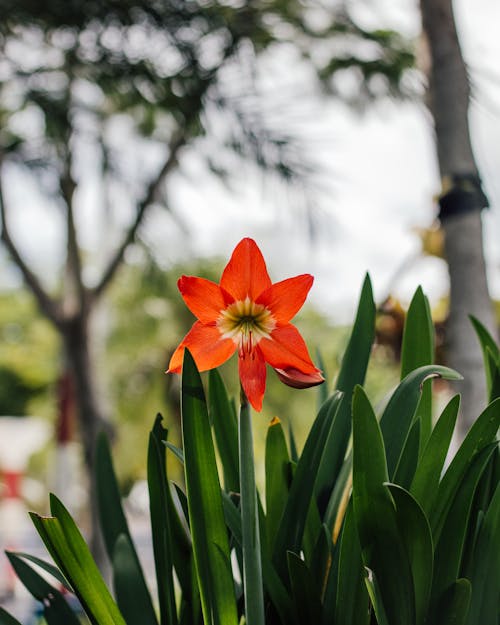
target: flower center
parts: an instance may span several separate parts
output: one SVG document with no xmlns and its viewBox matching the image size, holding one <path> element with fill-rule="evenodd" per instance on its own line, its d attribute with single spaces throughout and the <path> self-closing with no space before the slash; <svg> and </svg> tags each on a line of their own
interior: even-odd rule
<svg viewBox="0 0 500 625">
<path fill-rule="evenodd" d="M 256 344 L 264 337 L 269 338 L 271 333 L 277 325 L 269 309 L 261 304 L 257 304 L 247 296 L 244 300 L 235 301 L 222 311 L 216 323 L 219 330 L 224 338 L 230 338 L 238 344 L 240 350 L 250 353 Z"/>
</svg>

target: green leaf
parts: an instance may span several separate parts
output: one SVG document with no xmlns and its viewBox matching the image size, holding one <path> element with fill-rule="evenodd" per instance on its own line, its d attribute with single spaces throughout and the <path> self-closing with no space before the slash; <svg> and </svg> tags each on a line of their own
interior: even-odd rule
<svg viewBox="0 0 500 625">
<path fill-rule="evenodd" d="M 127 623 L 157 624 L 155 612 L 150 602 L 144 602 L 143 576 L 136 559 L 136 554 L 127 534 L 122 534 L 116 539 L 112 563 L 113 567 L 113 580 L 118 604 Z"/>
<path fill-rule="evenodd" d="M 325 452 L 325 444 L 329 437 L 332 425 L 341 400 L 341 393 L 335 393 L 321 408 L 308 436 L 294 474 L 285 509 L 276 537 L 273 561 L 280 576 L 285 579 L 287 570 L 286 551 L 300 552 L 305 525 L 310 503 L 315 489 L 318 468 Z"/>
<path fill-rule="evenodd" d="M 440 483 L 436 498 L 436 505 L 430 517 L 431 525 L 435 542 L 439 539 L 447 513 L 464 474 L 475 455 L 494 440 L 500 426 L 500 398 L 493 402 L 484 410 L 473 424 L 448 468 Z"/>
<path fill-rule="evenodd" d="M 157 621 L 154 608 L 137 553 L 134 546 L 122 505 L 121 497 L 114 469 L 108 439 L 102 432 L 97 439 L 95 462 L 97 498 L 98 502 L 100 523 L 107 552 L 111 562 L 115 561 L 116 542 L 123 534 L 128 540 L 130 558 L 134 558 L 134 565 L 128 562 L 128 571 L 134 570 L 135 600 L 135 606 L 138 612 L 142 614 L 142 622 L 146 625 L 156 625 Z M 118 605 L 127 619 L 128 599 L 127 593 L 117 593 L 118 599 Z M 113 571 L 114 579 L 121 580 L 120 572 Z M 126 601 L 125 607 L 120 604 L 122 599 Z"/>
<path fill-rule="evenodd" d="M 453 433 L 458 413 L 460 402 L 460 396 L 456 395 L 449 402 L 443 411 L 434 428 L 418 464 L 412 483 L 410 491 L 420 504 L 428 517 L 434 505 L 437 494 L 439 483 Z"/>
<path fill-rule="evenodd" d="M 495 373 L 500 366 L 500 350 L 494 339 L 486 328 L 478 319 L 471 315 L 469 317 L 478 337 L 481 347 L 483 355 L 487 386 L 488 394 L 490 397 L 492 389 L 492 383 L 495 376 Z"/>
<path fill-rule="evenodd" d="M 255 479 L 252 429 L 250 405 L 246 399 L 242 401 L 239 422 L 239 456 L 240 478 L 240 506 L 242 522 L 242 543 L 245 616 L 247 622 L 256 625 L 265 625 L 261 556 L 260 530 Z"/>
<path fill-rule="evenodd" d="M 498 607 L 500 603 L 500 586 L 498 582 L 500 578 L 500 483 L 498 483 L 493 497 L 484 517 L 475 543 L 472 562 L 466 574 L 472 585 L 472 593 L 470 609 L 466 625 L 475 625 L 479 623 L 494 623 L 498 616 Z"/>
<path fill-rule="evenodd" d="M 380 427 L 384 440 L 389 476 L 392 480 L 403 450 L 409 431 L 414 420 L 417 406 L 419 402 L 424 381 L 433 377 L 439 377 L 449 380 L 461 380 L 462 376 L 449 368 L 436 365 L 422 366 L 409 373 L 397 387 L 385 409 L 380 420 Z"/>
<path fill-rule="evenodd" d="M 223 511 L 220 487 L 206 401 L 200 376 L 189 350 L 185 349 L 183 366 L 181 402 L 183 441 L 185 461 L 185 473 L 190 524 L 196 570 L 204 619 L 206 624 L 221 625 L 237 625 L 238 621 L 230 561 L 228 540 Z"/>
<path fill-rule="evenodd" d="M 389 625 L 404 623 L 409 625 L 415 622 L 415 602 L 412 573 L 404 545 L 398 527 L 394 502 L 385 484 L 389 480 L 382 436 L 375 414 L 362 388 L 358 386 L 355 390 L 353 401 L 353 500 L 355 521 L 359 536 L 365 566 L 371 570 L 376 579 Z"/>
<path fill-rule="evenodd" d="M 416 625 L 424 625 L 427 615 L 430 597 L 433 573 L 433 544 L 429 523 L 421 507 L 409 492 L 395 484 L 389 484 L 388 487 L 396 506 L 396 517 L 399 530 L 409 560 L 413 578 L 413 584 L 415 599 Z"/>
<path fill-rule="evenodd" d="M 220 373 L 217 369 L 211 369 L 209 373 L 209 414 L 214 430 L 215 438 L 223 469 L 225 491 L 239 492 L 238 435 L 238 428 L 236 416 Z"/>
<path fill-rule="evenodd" d="M 343 464 L 351 433 L 351 404 L 353 389 L 358 384 L 363 385 L 375 335 L 375 306 L 370 278 L 366 275 L 361 292 L 356 316 L 349 341 L 343 357 L 335 388 L 343 393 L 343 399 L 335 418 L 335 422 L 325 447 L 325 452 L 319 468 L 315 490 L 320 514 L 323 518 Z"/>
<path fill-rule="evenodd" d="M 0 606 L 0 625 L 22 625 L 20 622 L 7 612 Z"/>
<path fill-rule="evenodd" d="M 342 625 L 367 625 L 369 621 L 369 599 L 365 582 L 365 574 L 358 535 L 355 527 L 352 500 L 348 506 L 340 538 L 340 545 L 337 586 L 336 594 L 334 623 L 342 623 Z"/>
<path fill-rule="evenodd" d="M 407 312 L 403 334 L 401 354 L 401 380 L 412 371 L 422 366 L 429 365 L 434 362 L 434 328 L 428 300 L 419 285 L 414 295 Z M 416 413 L 421 419 L 421 443 L 425 444 L 430 436 L 432 425 L 432 391 L 430 383 L 425 383 Z"/>
<path fill-rule="evenodd" d="M 169 499 L 170 495 L 166 469 L 166 461 L 165 444 L 167 440 L 167 430 L 163 428 L 161 422 L 163 418 L 158 414 L 149 437 L 147 464 L 148 486 L 152 537 L 161 625 L 176 625 L 177 617 L 173 576 L 173 555 L 171 521 L 172 516 L 169 512 Z M 188 550 L 188 562 L 190 554 Z"/>
<path fill-rule="evenodd" d="M 275 418 L 270 423 L 267 432 L 265 454 L 265 480 L 267 540 L 269 553 L 272 553 L 272 547 L 283 513 L 288 495 L 288 491 L 291 479 L 289 463 L 290 463 L 284 432 L 279 419 Z"/>
<path fill-rule="evenodd" d="M 387 617 L 383 602 L 383 598 L 381 594 L 375 573 L 371 569 L 367 567 L 366 570 L 365 583 L 376 618 L 377 625 L 391 625 Z"/>
<path fill-rule="evenodd" d="M 292 552 L 288 552 L 287 555 L 289 575 L 291 583 L 292 594 L 299 623 L 319 623 L 321 616 L 321 602 L 320 595 L 321 589 L 317 587 L 313 578 L 306 564 L 299 556 Z"/>
<path fill-rule="evenodd" d="M 456 486 L 455 493 L 443 522 L 442 530 L 436 540 L 435 557 L 435 572 L 432 590 L 433 604 L 440 605 L 442 596 L 459 576 L 464 555 L 465 541 L 474 495 L 481 476 L 496 446 L 492 444 L 484 448 L 474 456 L 463 478 Z"/>
<path fill-rule="evenodd" d="M 471 597 L 471 585 L 468 579 L 458 579 L 448 588 L 442 600 L 437 613 L 435 619 L 431 621 L 432 625 L 466 625 Z M 473 625 L 479 625 L 478 622 Z"/>
<path fill-rule="evenodd" d="M 48 625 L 79 625 L 79 620 L 68 605 L 60 591 L 50 584 L 16 554 L 7 552 L 7 556 L 12 566 L 20 580 L 31 594 L 39 601 L 43 603 L 44 615 Z"/>
<path fill-rule="evenodd" d="M 27 560 L 38 566 L 47 572 L 53 577 L 65 588 L 70 592 L 73 592 L 73 590 L 68 582 L 62 574 L 59 569 L 50 563 L 30 554 L 23 552 L 9 552 L 14 555 L 25 560 Z"/>
<path fill-rule="evenodd" d="M 416 471 L 419 454 L 419 449 L 421 438 L 421 419 L 419 415 L 411 427 L 394 474 L 393 482 L 401 486 L 406 489 L 409 489 Z"/>
<path fill-rule="evenodd" d="M 59 500 L 55 496 L 50 495 L 52 517 L 42 517 L 34 513 L 30 515 L 36 528 L 52 557 L 74 590 L 91 622 L 95 625 L 126 625 L 119 610 L 107 588 L 84 540 L 70 515 Z"/>
</svg>

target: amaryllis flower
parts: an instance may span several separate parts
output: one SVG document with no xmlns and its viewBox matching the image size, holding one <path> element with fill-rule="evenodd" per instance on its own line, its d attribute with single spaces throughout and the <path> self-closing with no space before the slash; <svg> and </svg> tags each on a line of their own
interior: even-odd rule
<svg viewBox="0 0 500 625">
<path fill-rule="evenodd" d="M 324 378 L 312 362 L 304 341 L 296 328 L 289 322 L 302 306 L 313 283 L 313 277 L 307 273 L 272 284 L 261 252 L 253 239 L 245 238 L 236 247 L 223 273 L 219 284 L 199 277 L 183 276 L 178 280 L 178 288 L 186 304 L 197 319 L 172 356 L 167 373 L 177 373 L 181 371 L 184 348 L 189 349 L 200 371 L 208 370 L 219 366 L 227 360 L 237 351 L 241 384 L 250 403 L 257 411 L 261 410 L 266 381 L 266 362 L 275 369 L 281 381 L 292 387 L 305 388 L 322 383 Z"/>
</svg>

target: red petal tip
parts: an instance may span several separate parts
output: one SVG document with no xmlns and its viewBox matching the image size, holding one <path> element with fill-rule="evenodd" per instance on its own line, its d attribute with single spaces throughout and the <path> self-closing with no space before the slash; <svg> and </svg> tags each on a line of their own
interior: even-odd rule
<svg viewBox="0 0 500 625">
<path fill-rule="evenodd" d="M 304 373 L 294 368 L 288 368 L 286 369 L 275 369 L 276 372 L 280 380 L 285 384 L 291 387 L 299 389 L 303 389 L 318 385 L 326 381 L 319 370 L 309 374 Z"/>
</svg>

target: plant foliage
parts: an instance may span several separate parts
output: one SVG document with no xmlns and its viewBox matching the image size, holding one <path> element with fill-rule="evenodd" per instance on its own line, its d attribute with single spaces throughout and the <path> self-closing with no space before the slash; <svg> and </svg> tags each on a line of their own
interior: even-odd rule
<svg viewBox="0 0 500 625">
<path fill-rule="evenodd" d="M 402 379 L 379 415 L 362 387 L 373 339 L 374 307 L 369 278 L 363 285 L 357 317 L 338 377 L 337 387 L 322 404 L 301 452 L 294 458 L 288 436 L 277 418 L 270 423 L 266 441 L 265 498 L 257 491 L 257 521 L 261 536 L 258 574 L 251 581 L 261 583 L 266 625 L 401 625 L 473 625 L 498 623 L 500 600 L 500 467 L 497 434 L 500 423 L 500 397 L 493 396 L 457 450 L 449 450 L 459 405 L 459 396 L 452 397 L 432 424 L 429 419 L 432 378 L 453 381 L 461 377 L 450 369 L 432 364 L 429 306 L 419 290 L 406 320 Z M 71 623 L 76 620 L 58 587 L 62 584 L 77 595 L 91 624 L 209 625 L 239 623 L 244 615 L 246 587 L 241 582 L 246 516 L 255 513 L 240 505 L 238 465 L 238 430 L 233 406 L 218 372 L 210 373 L 208 402 L 202 381 L 191 356 L 185 355 L 182 380 L 183 453 L 177 455 L 184 464 L 186 491 L 173 486 L 166 471 L 168 433 L 158 415 L 151 432 L 148 453 L 148 472 L 153 550 L 157 579 L 156 596 L 149 592 L 121 504 L 107 439 L 102 436 L 97 449 L 97 478 L 103 532 L 113 568 L 114 598 L 105 585 L 77 528 L 60 501 L 51 496 L 51 518 L 32 517 L 56 565 L 40 564 L 56 581 L 49 583 L 34 571 L 32 558 L 22 553 L 8 554 L 17 574 L 34 597 L 44 602 L 47 623 Z M 474 322 L 484 351 L 491 395 L 499 375 L 498 348 L 479 322 Z M 11 625 L 13 618 L 0 610 L 0 625 Z"/>
</svg>

